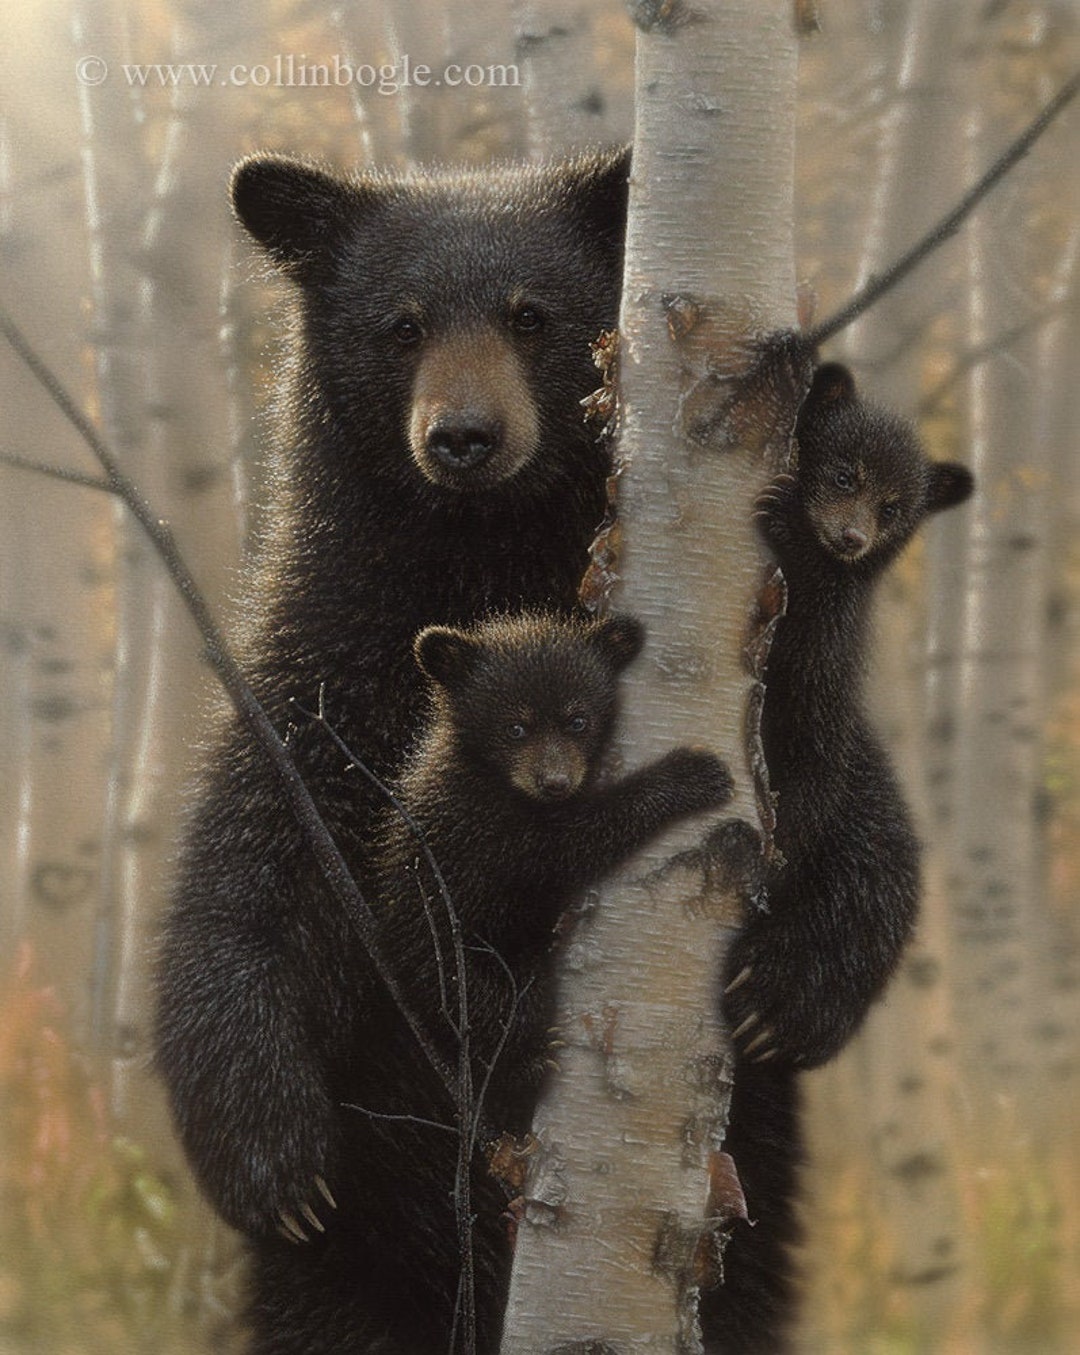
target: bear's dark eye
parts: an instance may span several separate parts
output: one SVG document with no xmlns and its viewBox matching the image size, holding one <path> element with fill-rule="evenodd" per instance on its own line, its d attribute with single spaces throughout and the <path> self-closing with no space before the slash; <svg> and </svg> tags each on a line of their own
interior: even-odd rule
<svg viewBox="0 0 1080 1355">
<path fill-rule="evenodd" d="M 543 315 L 536 307 L 528 304 L 519 304 L 512 309 L 510 315 L 510 323 L 515 330 L 522 333 L 533 333 L 542 328 L 544 321 Z"/>
<path fill-rule="evenodd" d="M 879 511 L 879 520 L 883 523 L 890 523 L 897 518 L 899 511 L 899 504 L 894 501 L 883 503 Z"/>
<path fill-rule="evenodd" d="M 847 491 L 854 489 L 855 485 L 855 477 L 852 471 L 845 469 L 840 469 L 835 472 L 833 478 L 833 482 L 836 487 L 842 490 Z"/>
<path fill-rule="evenodd" d="M 569 719 L 567 723 L 567 730 L 572 733 L 577 734 L 583 733 L 588 727 L 589 723 L 587 716 L 579 714 Z"/>
<path fill-rule="evenodd" d="M 515 723 L 507 726 L 507 734 L 510 739 L 514 741 L 521 741 L 526 737 L 527 731 L 526 726 L 521 723 Z"/>
<path fill-rule="evenodd" d="M 422 328 L 416 320 L 410 317 L 401 317 L 395 323 L 392 330 L 392 334 L 396 343 L 403 347 L 413 346 L 420 341 L 423 336 Z"/>
</svg>

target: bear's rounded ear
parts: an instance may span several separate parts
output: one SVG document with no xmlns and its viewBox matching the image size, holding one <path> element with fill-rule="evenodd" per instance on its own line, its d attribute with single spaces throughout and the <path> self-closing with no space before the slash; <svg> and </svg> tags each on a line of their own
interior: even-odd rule
<svg viewBox="0 0 1080 1355">
<path fill-rule="evenodd" d="M 564 185 L 571 202 L 584 222 L 591 236 L 621 254 L 624 244 L 627 215 L 631 158 L 631 147 L 623 147 L 580 155 L 566 163 Z"/>
<path fill-rule="evenodd" d="M 926 509 L 928 513 L 938 512 L 959 504 L 968 499 L 974 490 L 974 477 L 968 469 L 959 463 L 951 462 L 938 462 L 932 464 L 927 488 Z"/>
<path fill-rule="evenodd" d="M 644 645 L 645 631 L 641 622 L 629 615 L 617 614 L 597 624 L 596 638 L 613 669 L 618 672 L 636 658 Z"/>
<path fill-rule="evenodd" d="M 853 376 L 847 367 L 837 362 L 831 362 L 820 365 L 815 371 L 810 389 L 806 397 L 805 404 L 824 405 L 855 401 L 856 397 L 856 390 Z"/>
<path fill-rule="evenodd" d="M 420 632 L 414 640 L 413 650 L 416 661 L 421 670 L 433 681 L 444 687 L 451 688 L 459 684 L 467 675 L 478 652 L 478 645 L 465 632 L 446 627 L 432 626 Z"/>
<path fill-rule="evenodd" d="M 263 153 L 247 157 L 234 167 L 230 185 L 231 200 L 238 219 L 277 264 L 292 268 L 320 255 L 338 239 L 346 223 L 361 207 L 362 196 L 354 186 L 315 166 L 284 156 Z"/>
</svg>

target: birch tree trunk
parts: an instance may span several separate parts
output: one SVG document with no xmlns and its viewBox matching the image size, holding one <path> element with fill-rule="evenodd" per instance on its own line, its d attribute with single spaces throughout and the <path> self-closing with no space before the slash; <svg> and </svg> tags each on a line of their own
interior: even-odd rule
<svg viewBox="0 0 1080 1355">
<path fill-rule="evenodd" d="M 788 0 L 710 0 L 694 9 L 638 7 L 637 123 L 621 332 L 620 520 L 624 543 L 615 602 L 643 618 L 649 634 L 645 654 L 625 681 L 623 761 L 651 760 L 676 744 L 707 744 L 727 760 L 737 780 L 733 814 L 757 824 L 754 780 L 747 753 L 747 704 L 753 684 L 744 662 L 748 620 L 762 570 L 751 514 L 757 492 L 786 454 L 799 389 L 752 391 L 749 409 L 738 379 L 755 358 L 754 340 L 791 322 L 793 303 L 792 185 L 796 51 Z M 700 821 L 665 834 L 606 885 L 566 951 L 561 1009 L 563 1066 L 533 1125 L 539 1144 L 527 1183 L 503 1344 L 504 1355 L 531 1355 L 591 1341 L 623 1352 L 699 1350 L 693 1254 L 710 1227 L 709 1172 L 723 1139 L 732 1064 L 717 1009 L 722 935 L 738 922 L 737 890 L 705 878 Z"/>
</svg>

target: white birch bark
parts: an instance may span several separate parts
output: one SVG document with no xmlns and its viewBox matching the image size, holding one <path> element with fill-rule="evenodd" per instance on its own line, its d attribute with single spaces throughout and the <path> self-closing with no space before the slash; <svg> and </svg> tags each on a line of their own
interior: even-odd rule
<svg viewBox="0 0 1080 1355">
<path fill-rule="evenodd" d="M 616 603 L 643 618 L 649 634 L 644 657 L 625 679 L 623 759 L 637 763 L 679 744 L 706 744 L 726 758 L 738 782 L 732 814 L 757 821 L 743 728 L 749 684 L 743 657 L 748 615 L 762 573 L 751 509 L 769 468 L 762 446 L 694 444 L 684 432 L 703 395 L 688 389 L 710 366 L 730 374 L 739 361 L 725 343 L 791 324 L 793 303 L 792 197 L 795 43 L 788 0 L 696 4 L 692 23 L 680 5 L 667 7 L 668 26 L 639 34 L 635 157 L 621 332 L 622 459 L 619 507 L 625 544 Z M 504 1355 L 531 1355 L 577 1341 L 605 1341 L 625 1352 L 699 1350 L 690 1256 L 706 1225 L 709 1159 L 722 1141 L 731 1066 L 716 1010 L 722 933 L 736 921 L 731 901 L 711 896 L 697 866 L 672 860 L 700 842 L 701 821 L 665 834 L 606 885 L 567 952 L 561 1010 L 563 1066 L 534 1123 L 540 1145 L 526 1189 L 503 1345 Z M 663 298 L 673 294 L 700 302 L 703 318 L 680 345 L 672 342 Z M 795 410 L 792 391 L 779 444 L 785 444 Z"/>
</svg>

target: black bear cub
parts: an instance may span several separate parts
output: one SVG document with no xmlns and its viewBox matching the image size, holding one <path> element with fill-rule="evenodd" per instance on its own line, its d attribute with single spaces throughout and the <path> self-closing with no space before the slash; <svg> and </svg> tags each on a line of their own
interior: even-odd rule
<svg viewBox="0 0 1080 1355">
<path fill-rule="evenodd" d="M 732 953 L 727 1011 L 748 1054 L 813 1066 L 831 1058 L 848 1039 L 895 966 L 914 921 L 919 889 L 919 849 L 892 768 L 864 712 L 862 691 L 871 598 L 876 583 L 928 515 L 961 503 L 972 491 L 972 475 L 958 463 L 930 463 L 909 423 L 860 399 L 848 370 L 832 362 L 819 367 L 797 422 L 798 473 L 775 486 L 764 505 L 764 529 L 786 577 L 790 599 L 769 660 L 763 738 L 772 787 L 778 796 L 777 842 L 786 862 L 769 882 L 770 911 L 747 928 Z M 808 966 L 806 957 L 821 950 L 819 961 Z"/>
<path fill-rule="evenodd" d="M 729 951 L 724 1008 L 739 1054 L 727 1144 L 740 1169 L 754 1230 L 742 1228 L 726 1254 L 726 1285 L 702 1298 L 707 1351 L 772 1355 L 781 1350 L 793 1307 L 792 1268 L 785 1251 L 798 1234 L 793 1211 L 800 1144 L 796 1072 L 833 1058 L 857 1028 L 894 969 L 914 923 L 919 895 L 919 846 L 890 763 L 864 712 L 862 692 L 871 598 L 878 580 L 928 515 L 960 503 L 972 493 L 973 477 L 958 463 L 930 463 L 909 423 L 860 399 L 849 371 L 832 362 L 819 367 L 797 421 L 798 470 L 773 486 L 762 501 L 762 527 L 788 582 L 788 607 L 769 655 L 762 735 L 771 784 L 778 797 L 776 840 L 784 861 L 768 874 L 768 911 L 752 917 Z"/>
<path fill-rule="evenodd" d="M 521 1072 L 542 1067 L 549 1000 L 550 946 L 554 925 L 573 900 L 674 818 L 725 803 L 732 788 L 727 770 L 709 753 L 681 748 L 613 783 L 596 786 L 601 758 L 610 741 L 615 716 L 616 676 L 642 646 L 641 625 L 627 616 L 592 623 L 526 614 L 489 621 L 469 631 L 432 626 L 417 637 L 416 660 L 433 685 L 434 711 L 427 732 L 405 769 L 398 794 L 409 819 L 390 807 L 384 810 L 374 865 L 380 906 L 385 910 L 389 949 L 420 997 L 432 992 L 449 947 L 445 927 L 418 926 L 417 899 L 423 897 L 433 918 L 443 919 L 442 889 L 468 932 L 491 952 L 475 955 L 477 977 L 470 987 L 478 1057 L 489 1060 L 517 999 L 517 1016 L 493 1086 L 489 1120 L 523 1134 L 530 1126 L 534 1087 Z"/>
<path fill-rule="evenodd" d="M 550 1042 L 553 1010 L 550 951 L 558 918 L 578 895 L 679 816 L 720 806 L 730 798 L 732 781 L 724 765 L 706 751 L 680 749 L 614 782 L 596 783 L 614 727 L 618 673 L 641 649 L 642 627 L 629 617 L 587 622 L 534 613 L 490 620 L 471 629 L 428 627 L 416 638 L 416 660 L 433 687 L 431 719 L 374 830 L 370 851 L 372 890 L 384 953 L 391 956 L 410 1008 L 422 1014 L 429 1035 L 452 1066 L 457 1058 L 461 1017 L 450 908 L 463 940 L 474 1086 L 484 1089 L 482 1116 L 492 1128 L 520 1136 L 529 1129 Z M 453 1198 L 458 1138 L 439 1129 L 454 1113 L 401 1019 L 365 968 L 352 977 L 352 1050 L 344 1052 L 339 1084 L 344 1145 L 333 1187 L 339 1210 L 306 1248 L 270 1241 L 258 1248 L 253 1315 L 259 1351 L 382 1351 L 413 1355 L 444 1355 L 450 1346 L 457 1295 L 458 1255 Z M 503 1195 L 477 1162 L 472 1180 L 480 1353 L 495 1351 L 511 1261 Z M 283 1335 L 304 1310 L 320 1317 L 319 1345 Z"/>
</svg>

